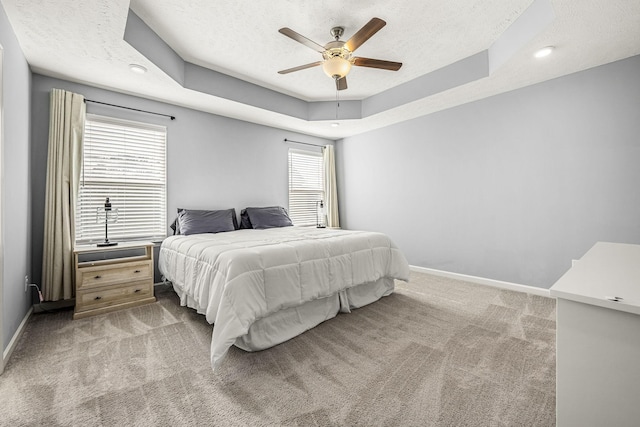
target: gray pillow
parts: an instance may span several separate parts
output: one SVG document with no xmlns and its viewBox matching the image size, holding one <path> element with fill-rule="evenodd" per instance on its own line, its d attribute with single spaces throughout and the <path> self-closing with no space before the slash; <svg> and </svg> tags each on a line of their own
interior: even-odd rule
<svg viewBox="0 0 640 427">
<path fill-rule="evenodd" d="M 246 209 L 242 209 L 241 212 L 240 229 L 252 229 L 253 227 L 250 220 Z"/>
<path fill-rule="evenodd" d="M 281 227 L 293 226 L 292 222 L 284 208 L 277 206 L 272 207 L 261 207 L 257 208 L 247 207 L 246 210 L 250 223 L 254 229 L 263 229 Z"/>
<path fill-rule="evenodd" d="M 178 220 L 177 216 L 169 227 L 173 230 L 173 235 L 178 235 L 182 234 L 180 230 L 180 225 Z M 239 228 L 234 208 L 231 208 L 232 213 L 234 228 L 235 230 L 239 229 Z M 177 208 L 177 212 L 178 216 L 182 211 L 186 210 L 182 208 Z"/>
<path fill-rule="evenodd" d="M 173 230 L 173 235 L 178 235 L 182 234 L 180 232 L 178 218 L 176 215 L 176 217 L 169 227 Z M 184 209 L 178 209 L 178 215 L 182 210 Z"/>
<path fill-rule="evenodd" d="M 235 209 L 231 208 L 226 210 L 194 210 L 182 209 L 178 211 L 177 228 L 182 235 L 186 235 L 206 233 L 214 233 L 232 231 L 236 229 L 234 222 L 235 216 Z"/>
</svg>

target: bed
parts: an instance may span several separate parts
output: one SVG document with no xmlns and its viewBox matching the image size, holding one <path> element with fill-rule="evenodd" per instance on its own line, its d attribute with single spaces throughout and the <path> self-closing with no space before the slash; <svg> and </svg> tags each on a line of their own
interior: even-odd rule
<svg viewBox="0 0 640 427">
<path fill-rule="evenodd" d="M 369 304 L 393 292 L 395 279 L 407 281 L 409 274 L 408 262 L 389 237 L 381 233 L 289 226 L 263 229 L 244 229 L 215 233 L 199 233 L 171 236 L 164 240 L 160 249 L 159 268 L 165 279 L 171 282 L 183 306 L 189 307 L 206 316 L 207 322 L 214 325 L 211 347 L 211 365 L 216 370 L 233 344 L 246 351 L 263 350 L 288 340 L 343 312 Z"/>
</svg>

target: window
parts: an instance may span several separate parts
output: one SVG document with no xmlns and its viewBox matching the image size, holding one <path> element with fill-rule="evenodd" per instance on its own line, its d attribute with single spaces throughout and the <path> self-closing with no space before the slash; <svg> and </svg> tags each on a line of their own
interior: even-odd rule
<svg viewBox="0 0 640 427">
<path fill-rule="evenodd" d="M 118 210 L 117 221 L 108 225 L 109 240 L 162 240 L 166 235 L 166 127 L 116 119 L 94 115 L 87 115 L 85 127 L 83 169 L 80 179 L 80 189 L 77 207 L 76 234 L 76 241 L 80 243 L 103 241 L 105 237 L 104 217 L 98 215 L 98 210 L 104 206 L 105 200 L 108 196 L 113 208 Z"/>
<path fill-rule="evenodd" d="M 317 202 L 324 199 L 324 171 L 322 153 L 289 149 L 289 214 L 292 220 L 295 225 L 315 225 L 317 222 Z"/>
</svg>

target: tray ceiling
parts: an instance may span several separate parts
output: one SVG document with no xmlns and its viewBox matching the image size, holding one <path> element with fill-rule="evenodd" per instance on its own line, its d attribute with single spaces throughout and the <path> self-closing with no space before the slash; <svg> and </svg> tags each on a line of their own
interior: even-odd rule
<svg viewBox="0 0 640 427">
<path fill-rule="evenodd" d="M 179 0 L 86 0 L 80 3 L 70 0 L 1 0 L 33 72 L 253 122 L 334 139 L 366 131 L 639 54 L 640 50 L 640 2 L 632 0 L 451 0 L 446 2 L 404 1 L 350 1 L 297 2 L 285 0 L 239 3 L 235 1 Z M 384 19 L 388 24 L 356 51 L 359 56 L 402 62 L 404 66 L 396 72 L 354 66 L 348 77 L 349 88 L 339 94 L 346 107 L 338 128 L 333 128 L 336 92 L 334 82 L 317 67 L 282 76 L 276 71 L 320 60 L 318 53 L 278 33 L 278 28 L 287 27 L 322 45 L 331 40 L 330 29 L 337 25 L 345 27 L 344 41 L 373 17 Z M 192 64 L 206 83 L 207 71 L 233 79 L 233 93 L 228 95 L 179 81 L 169 74 L 159 59 L 150 57 L 124 39 L 130 10 L 186 64 Z M 309 114 L 305 117 L 246 100 L 256 90 L 295 105 L 308 105 Z M 486 52 L 487 72 L 483 74 L 471 70 L 472 78 L 459 78 L 453 83 L 440 83 L 445 75 L 461 72 L 466 59 Z M 535 50 L 548 45 L 557 46 L 553 54 L 541 61 L 532 57 Z M 133 74 L 128 67 L 133 62 L 150 70 L 144 75 Z"/>
</svg>

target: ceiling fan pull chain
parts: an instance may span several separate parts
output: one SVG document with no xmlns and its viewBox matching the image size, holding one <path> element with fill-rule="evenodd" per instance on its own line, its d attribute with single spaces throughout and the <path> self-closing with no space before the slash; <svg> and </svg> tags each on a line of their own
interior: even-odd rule
<svg viewBox="0 0 640 427">
<path fill-rule="evenodd" d="M 336 120 L 338 120 L 338 116 L 339 102 L 339 91 L 337 87 L 336 85 L 336 87 Z"/>
</svg>

